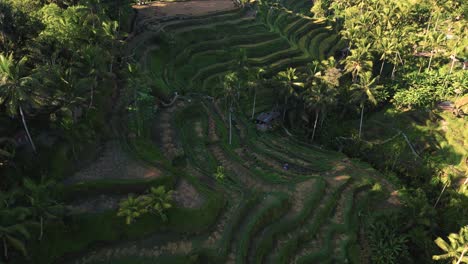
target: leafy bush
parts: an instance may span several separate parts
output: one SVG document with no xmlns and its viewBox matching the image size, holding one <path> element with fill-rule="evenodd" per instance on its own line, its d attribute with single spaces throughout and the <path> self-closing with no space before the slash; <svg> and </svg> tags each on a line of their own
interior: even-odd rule
<svg viewBox="0 0 468 264">
<path fill-rule="evenodd" d="M 215 174 L 214 174 L 216 179 L 219 181 L 222 181 L 225 177 L 225 171 L 223 166 L 218 166 Z"/>
<path fill-rule="evenodd" d="M 408 257 L 407 237 L 399 232 L 401 228 L 401 223 L 396 214 L 376 214 L 369 217 L 366 229 L 368 235 L 369 245 L 371 253 L 370 256 L 372 263 L 379 264 L 387 264 L 408 263 L 402 260 L 409 258 Z"/>
<path fill-rule="evenodd" d="M 435 103 L 442 100 L 447 100 L 454 96 L 461 96 L 468 93 L 468 89 L 464 83 L 466 83 L 466 77 L 464 72 L 458 71 L 449 75 L 434 71 L 421 73 L 422 74 L 415 73 L 408 76 L 409 80 L 406 80 L 408 87 L 401 88 L 394 94 L 393 102 L 397 107 L 428 108 L 434 106 Z"/>
<path fill-rule="evenodd" d="M 167 217 L 165 213 L 166 210 L 172 207 L 171 201 L 172 201 L 172 191 L 166 191 L 164 186 L 156 187 L 151 187 L 148 194 L 142 195 L 135 197 L 130 194 L 128 198 L 121 201 L 119 209 L 117 215 L 125 218 L 126 224 L 128 225 L 135 221 L 138 218 L 148 213 L 152 213 L 160 216 L 164 220 L 162 221 L 167 221 Z"/>
</svg>

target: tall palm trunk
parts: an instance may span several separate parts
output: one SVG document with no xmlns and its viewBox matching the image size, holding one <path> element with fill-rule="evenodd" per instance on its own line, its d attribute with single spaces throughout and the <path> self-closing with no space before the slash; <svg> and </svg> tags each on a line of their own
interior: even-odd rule
<svg viewBox="0 0 468 264">
<path fill-rule="evenodd" d="M 318 120 L 319 114 L 318 108 L 315 112 L 315 120 L 313 130 L 311 141 L 313 141 L 315 136 L 316 128 Z"/>
<path fill-rule="evenodd" d="M 88 106 L 88 110 L 89 109 L 92 107 L 94 98 L 94 92 L 95 86 L 97 82 L 97 77 L 96 74 L 94 78 L 94 82 L 91 86 L 91 89 L 90 102 Z"/>
<path fill-rule="evenodd" d="M 140 136 L 141 136 L 140 131 L 140 117 L 138 104 L 137 91 L 137 87 L 136 87 L 132 90 L 134 90 L 134 101 L 136 113 L 137 130 L 137 135 Z"/>
<path fill-rule="evenodd" d="M 1 31 L 2 38 L 2 42 L 5 43 L 6 41 L 6 37 L 3 29 L 2 31 L 1 29 L 0 33 Z M 7 55 L 9 51 L 7 45 L 4 45 L 6 50 Z M 3 25 L 3 20 L 2 23 Z"/>
<path fill-rule="evenodd" d="M 434 54 L 435 50 L 434 52 L 434 47 L 432 47 L 430 59 L 429 61 L 427 70 L 430 71 L 431 69 L 431 65 Z M 433 31 L 436 32 L 438 26 L 439 18 L 438 16 L 436 20 L 436 22 L 435 20 Z"/>
<path fill-rule="evenodd" d="M 110 68 L 109 70 L 112 75 L 113 70 L 114 54 L 114 40 L 112 37 L 111 42 L 111 48 L 110 53 L 111 59 L 110 64 Z M 119 21 L 120 19 L 120 12 L 119 14 Z M 119 24 L 120 26 L 120 21 Z"/>
<path fill-rule="evenodd" d="M 229 143 L 231 146 L 232 140 L 232 101 L 231 101 L 229 109 Z"/>
<path fill-rule="evenodd" d="M 436 208 L 436 207 L 440 200 L 445 190 L 448 185 L 448 183 L 446 183 L 443 188 L 436 201 L 433 207 Z"/>
<path fill-rule="evenodd" d="M 256 100 L 256 89 L 254 89 L 254 98 L 253 103 L 252 114 L 251 119 L 254 119 L 255 112 Z"/>
<path fill-rule="evenodd" d="M 5 261 L 8 261 L 8 250 L 7 245 L 6 238 L 4 235 L 2 239 L 3 240 L 4 256 Z"/>
<path fill-rule="evenodd" d="M 398 57 L 397 53 L 396 55 L 395 53 L 395 63 L 394 63 L 391 75 L 392 81 L 395 77 L 396 67 L 398 63 L 397 61 Z"/>
<path fill-rule="evenodd" d="M 461 254 L 461 255 L 456 264 L 460 264 L 464 256 L 468 250 L 468 246 L 465 246 Z"/>
<path fill-rule="evenodd" d="M 113 71 L 113 67 L 114 55 L 112 54 L 112 50 L 111 52 L 111 56 L 110 67 L 109 71 L 112 75 Z M 113 48 L 110 49 L 113 50 Z"/>
<path fill-rule="evenodd" d="M 40 218 L 40 230 L 39 241 L 41 241 L 43 237 L 43 222 L 44 220 L 42 215 Z"/>
<path fill-rule="evenodd" d="M 385 60 L 382 60 L 382 64 L 380 69 L 379 76 L 383 75 L 382 74 L 383 69 L 385 64 Z"/>
<path fill-rule="evenodd" d="M 451 65 L 449 73 L 449 76 L 452 72 L 454 67 L 455 61 L 455 54 L 454 57 L 452 59 Z"/>
<path fill-rule="evenodd" d="M 286 95 L 285 100 L 283 112 L 283 124 L 285 120 L 285 118 L 286 110 L 288 98 Z"/>
<path fill-rule="evenodd" d="M 431 65 L 433 57 L 434 52 L 432 51 L 431 50 L 431 55 L 429 61 L 427 70 L 430 71 L 431 69 Z"/>
<path fill-rule="evenodd" d="M 362 103 L 361 108 L 361 116 L 360 120 L 359 133 L 359 139 L 361 138 L 362 126 L 363 122 L 364 108 L 364 103 Z"/>
<path fill-rule="evenodd" d="M 36 152 L 36 148 L 29 131 L 25 118 L 22 107 L 20 106 L 19 105 L 19 110 L 22 120 L 23 125 L 28 137 L 28 139 L 34 152 L 35 154 Z"/>
</svg>

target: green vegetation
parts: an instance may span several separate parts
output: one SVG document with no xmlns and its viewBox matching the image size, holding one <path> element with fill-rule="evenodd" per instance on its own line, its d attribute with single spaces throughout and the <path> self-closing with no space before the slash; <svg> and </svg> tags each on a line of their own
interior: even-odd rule
<svg viewBox="0 0 468 264">
<path fill-rule="evenodd" d="M 0 3 L 0 239 L 3 263 L 377 263 L 467 263 L 468 175 L 468 109 L 466 3 L 462 1 L 369 1 L 310 1 L 298 0 L 239 2 L 237 8 L 200 15 L 165 15 L 164 5 L 153 14 L 149 5 L 132 10 L 130 0 L 5 0 Z M 261 112 L 273 116 L 274 121 L 256 120 Z"/>
<path fill-rule="evenodd" d="M 433 256 L 433 259 L 437 260 L 452 259 L 452 263 L 464 263 L 468 262 L 468 258 L 464 255 L 468 252 L 467 242 L 468 236 L 468 226 L 466 226 L 461 228 L 458 234 L 453 233 L 448 236 L 449 244 L 444 239 L 440 238 L 440 237 L 436 239 L 436 243 L 440 248 L 446 252 L 446 254 Z"/>
<path fill-rule="evenodd" d="M 148 194 L 142 195 L 135 197 L 129 195 L 127 199 L 121 201 L 118 213 L 117 214 L 118 216 L 125 217 L 125 221 L 128 225 L 135 221 L 139 217 L 147 213 L 152 213 L 160 216 L 164 220 L 162 221 L 167 221 L 167 217 L 165 213 L 166 210 L 172 207 L 171 201 L 172 199 L 172 191 L 166 192 L 164 186 L 160 186 L 158 187 L 151 187 Z"/>
</svg>

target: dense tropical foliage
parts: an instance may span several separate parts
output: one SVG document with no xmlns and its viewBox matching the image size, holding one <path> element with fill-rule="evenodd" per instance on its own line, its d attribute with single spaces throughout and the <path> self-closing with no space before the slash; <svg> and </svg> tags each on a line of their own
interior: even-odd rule
<svg viewBox="0 0 468 264">
<path fill-rule="evenodd" d="M 468 96 L 468 2 L 457 0 L 393 0 L 239 1 L 239 12 L 225 11 L 189 20 L 176 18 L 134 20 L 130 0 L 2 0 L 0 7 L 0 237 L 3 261 L 12 263 L 59 262 L 78 252 L 120 240 L 140 239 L 158 231 L 172 232 L 185 243 L 173 255 L 186 255 L 185 263 L 220 263 L 234 256 L 247 263 L 262 263 L 266 261 L 307 263 L 369 260 L 373 263 L 468 263 L 468 135 L 466 131 Z M 255 131 L 256 116 L 262 112 L 278 112 L 280 129 L 262 134 Z M 85 168 L 102 176 L 99 180 L 74 182 L 70 178 Z M 100 157 L 115 144 L 131 156 Z M 115 168 L 95 169 L 89 163 L 108 159 L 118 164 Z M 368 174 L 371 169 L 348 159 L 338 152 L 369 163 L 382 174 Z M 156 259 L 173 249 L 174 244 L 154 250 Z M 212 233 L 202 244 L 204 231 L 222 227 L 228 231 Z M 298 254 L 303 247 L 322 248 L 311 254 Z M 89 203 L 98 204 L 107 210 L 90 209 L 79 211 Z M 119 175 L 134 172 L 142 179 L 125 179 Z M 167 238 L 154 236 L 143 243 L 158 243 Z M 304 183 L 312 174 L 314 189 Z M 204 198 L 191 197 L 199 191 Z M 386 188 L 394 191 L 384 196 Z M 145 171 L 151 165 L 158 169 Z M 100 192 L 113 194 L 101 197 Z"/>
<path fill-rule="evenodd" d="M 0 159 L 1 188 L 2 252 L 5 260 L 10 260 L 15 251 L 28 257 L 27 240 L 41 240 L 47 232 L 46 226 L 52 221 L 59 221 L 64 217 L 65 209 L 57 198 L 61 197 L 57 190 L 57 181 L 61 181 L 61 171 L 68 162 L 64 156 L 49 156 L 53 146 L 61 146 L 72 151 L 76 160 L 83 145 L 97 140 L 106 130 L 107 116 L 111 109 L 110 97 L 119 92 L 116 84 L 126 71 L 126 67 L 121 67 L 122 39 L 126 33 L 131 12 L 129 1 L 102 1 L 96 0 L 74 1 L 7 0 L 0 3 L 0 118 L 1 122 L 0 133 L 2 140 Z"/>
</svg>

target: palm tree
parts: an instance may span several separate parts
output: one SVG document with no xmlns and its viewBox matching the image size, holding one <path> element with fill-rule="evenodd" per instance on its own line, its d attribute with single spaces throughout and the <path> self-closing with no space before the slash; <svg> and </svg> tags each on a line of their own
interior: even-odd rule
<svg viewBox="0 0 468 264">
<path fill-rule="evenodd" d="M 104 50 L 97 46 L 88 45 L 79 51 L 81 60 L 78 66 L 82 71 L 84 73 L 83 78 L 88 82 L 90 89 L 90 97 L 88 107 L 89 110 L 93 105 L 94 101 L 94 97 L 95 91 L 98 86 L 98 80 L 102 77 L 105 72 L 105 60 L 106 58 L 102 55 L 106 54 Z"/>
<path fill-rule="evenodd" d="M 315 1 L 314 1 L 311 9 L 310 10 L 311 14 L 312 12 L 314 16 L 314 18 L 325 18 L 326 16 L 326 11 L 324 8 L 325 5 L 324 4 L 322 0 L 317 0 Z"/>
<path fill-rule="evenodd" d="M 13 54 L 6 56 L 0 53 L 0 105 L 5 105 L 7 113 L 11 116 L 15 117 L 20 114 L 23 126 L 26 132 L 33 151 L 36 152 L 36 148 L 29 131 L 26 121 L 23 107 L 33 104 L 34 102 L 30 92 L 30 85 L 34 80 L 32 77 L 26 74 L 26 69 L 25 65 L 27 60 L 25 56 L 17 62 L 14 61 Z"/>
<path fill-rule="evenodd" d="M 237 77 L 237 100 L 240 100 L 241 86 L 247 84 L 249 77 L 249 72 L 247 56 L 245 49 L 239 49 L 239 50 L 235 52 L 234 56 L 236 57 L 236 61 L 234 65 L 235 65 Z"/>
<path fill-rule="evenodd" d="M 353 94 L 354 100 L 360 102 L 361 112 L 359 131 L 359 140 L 361 137 L 362 127 L 364 111 L 364 105 L 368 99 L 373 105 L 377 104 L 377 100 L 376 100 L 374 95 L 376 90 L 381 88 L 381 85 L 376 85 L 376 78 L 372 78 L 371 75 L 372 74 L 369 70 L 365 72 L 360 74 L 358 82 L 351 85 L 351 89 L 355 92 Z"/>
<path fill-rule="evenodd" d="M 378 43 L 380 44 L 379 46 L 381 54 L 380 61 L 382 62 L 379 73 L 379 76 L 381 76 L 385 63 L 385 61 L 389 59 L 391 55 L 395 53 L 396 52 L 396 48 L 395 39 L 387 37 L 388 36 L 379 36 Z"/>
<path fill-rule="evenodd" d="M 44 230 L 44 220 L 49 219 L 56 218 L 58 214 L 61 214 L 64 208 L 61 204 L 58 203 L 51 197 L 53 193 L 53 187 L 57 185 L 54 181 L 50 180 L 46 180 L 42 178 L 40 183 L 35 183 L 31 178 L 26 178 L 22 181 L 25 189 L 26 195 L 29 199 L 32 215 L 38 218 L 40 226 L 40 233 L 38 239 L 40 242 L 43 236 Z"/>
<path fill-rule="evenodd" d="M 448 238 L 448 242 L 443 239 L 439 236 L 435 241 L 435 242 L 439 248 L 440 248 L 447 253 L 440 255 L 433 255 L 433 260 L 448 260 L 446 259 L 452 260 L 452 264 L 468 263 L 468 256 L 464 256 L 468 253 L 468 226 L 463 226 L 460 230 L 458 234 L 454 233 L 449 234 Z"/>
<path fill-rule="evenodd" d="M 233 143 L 232 142 L 232 118 L 233 106 L 236 100 L 238 92 L 238 84 L 239 82 L 237 73 L 234 72 L 230 72 L 225 75 L 222 81 L 222 86 L 224 93 L 224 97 L 227 107 L 228 105 L 229 117 L 229 144 Z"/>
<path fill-rule="evenodd" d="M 4 163 L 1 161 L 4 159 L 9 160 L 7 159 L 12 159 L 15 155 L 15 151 L 16 143 L 12 138 L 4 137 L 0 137 L 0 163 Z"/>
<path fill-rule="evenodd" d="M 262 76 L 261 76 L 265 71 L 264 69 L 260 68 L 255 68 L 248 71 L 248 76 L 247 87 L 253 90 L 254 95 L 253 102 L 252 112 L 251 119 L 254 119 L 256 102 L 257 93 L 257 89 L 260 84 Z"/>
<path fill-rule="evenodd" d="M 441 177 L 440 180 L 443 185 L 443 187 L 433 207 L 436 208 L 443 194 L 447 187 L 451 185 L 453 176 L 453 175 L 449 173 L 444 175 L 446 177 Z M 452 168 L 453 170 L 453 167 Z"/>
<path fill-rule="evenodd" d="M 299 78 L 296 73 L 296 69 L 291 67 L 286 70 L 287 71 L 282 71 L 277 74 L 276 79 L 279 83 L 282 89 L 281 93 L 283 94 L 284 98 L 283 119 L 283 123 L 285 119 L 285 118 L 288 101 L 289 97 L 292 95 L 297 95 L 296 88 L 297 87 L 304 87 L 304 83 L 295 81 Z"/>
<path fill-rule="evenodd" d="M 116 43 L 119 36 L 118 27 L 118 22 L 116 21 L 112 21 L 108 22 L 104 21 L 102 24 L 103 32 L 104 30 L 104 35 L 109 39 L 110 43 L 110 67 L 109 71 L 112 75 L 113 71 L 114 53 L 114 49 L 115 43 Z"/>
<path fill-rule="evenodd" d="M 340 71 L 332 66 L 324 71 L 324 75 L 320 71 L 315 74 L 307 84 L 307 87 L 305 91 L 302 95 L 305 105 L 307 109 L 312 109 L 315 113 L 315 118 L 311 140 L 314 140 L 317 124 L 319 118 L 319 114 L 322 113 L 322 117 L 325 114 L 326 108 L 331 106 L 336 103 L 336 97 L 338 93 L 337 87 L 339 86 L 339 79 L 341 75 Z M 324 65 L 328 63 L 323 62 Z"/>
<path fill-rule="evenodd" d="M 27 253 L 24 241 L 30 238 L 30 233 L 27 229 L 26 224 L 27 224 L 26 219 L 30 214 L 29 209 L 22 207 L 18 207 L 10 208 L 4 206 L 3 201 L 1 201 L 2 203 L 0 211 L 0 239 L 2 240 L 3 252 L 3 256 L 6 262 L 9 258 L 9 251 L 8 249 L 10 246 L 14 249 L 20 252 L 26 257 Z"/>
<path fill-rule="evenodd" d="M 141 133 L 141 129 L 143 125 L 144 117 L 141 110 L 143 109 L 142 104 L 153 101 L 153 97 L 150 94 L 151 87 L 150 89 L 149 85 L 150 81 L 148 80 L 146 75 L 141 71 L 137 64 L 127 64 L 127 85 L 129 94 L 128 95 L 129 103 L 128 101 L 129 106 L 133 100 L 133 106 L 128 109 L 134 112 L 134 118 L 131 119 L 136 123 L 137 134 L 139 137 Z"/>
<path fill-rule="evenodd" d="M 372 61 L 369 54 L 370 44 L 366 44 L 363 42 L 357 42 L 357 47 L 351 50 L 351 54 L 345 58 L 345 71 L 352 74 L 353 82 L 357 82 L 357 78 L 361 72 L 370 71 L 372 68 Z"/>
<path fill-rule="evenodd" d="M 148 211 L 144 206 L 140 197 L 134 197 L 131 193 L 128 197 L 120 202 L 119 209 L 117 215 L 121 217 L 125 217 L 125 221 L 127 225 L 131 224 L 133 222 L 142 215 L 148 212 Z"/>
<path fill-rule="evenodd" d="M 429 31 L 429 26 L 428 24 L 428 29 L 426 32 L 424 43 L 428 46 L 426 47 L 431 49 L 430 53 L 431 53 L 428 64 L 427 71 L 430 71 L 433 58 L 437 50 L 441 48 L 445 42 L 446 40 L 446 34 L 444 33 L 440 33 L 438 30 L 439 21 L 441 16 L 439 12 L 441 11 L 440 9 L 436 8 L 434 11 L 434 15 L 436 18 L 433 29 L 432 31 Z M 426 39 L 429 38 L 428 40 Z"/>
<path fill-rule="evenodd" d="M 166 191 L 164 186 L 157 187 L 151 187 L 149 192 L 147 195 L 143 196 L 145 207 L 148 211 L 160 215 L 163 221 L 167 221 L 167 217 L 165 213 L 166 210 L 172 207 L 172 203 L 173 192 L 172 190 Z"/>
</svg>

